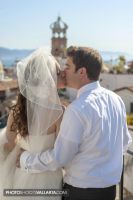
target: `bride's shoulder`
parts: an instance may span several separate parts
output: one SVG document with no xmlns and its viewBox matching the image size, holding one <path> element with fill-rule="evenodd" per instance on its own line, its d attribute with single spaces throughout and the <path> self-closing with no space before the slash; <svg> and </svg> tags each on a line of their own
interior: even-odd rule
<svg viewBox="0 0 133 200">
<path fill-rule="evenodd" d="M 69 99 L 66 99 L 62 97 L 61 99 L 60 97 L 60 100 L 63 108 L 64 106 L 65 110 L 67 107 L 71 102 L 70 103 Z"/>
<path fill-rule="evenodd" d="M 66 109 L 66 106 L 64 105 L 62 105 L 63 112 L 62 115 L 63 115 Z"/>
</svg>

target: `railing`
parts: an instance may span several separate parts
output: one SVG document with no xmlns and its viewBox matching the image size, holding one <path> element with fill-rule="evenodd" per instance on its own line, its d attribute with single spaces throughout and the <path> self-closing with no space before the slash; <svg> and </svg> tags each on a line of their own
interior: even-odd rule
<svg viewBox="0 0 133 200">
<path fill-rule="evenodd" d="M 127 153 L 133 156 L 133 151 L 129 150 L 127 150 Z"/>
<path fill-rule="evenodd" d="M 123 157 L 123 167 L 121 179 L 119 186 L 119 199 L 122 200 L 123 200 L 123 190 L 124 176 L 124 155 Z"/>
<path fill-rule="evenodd" d="M 4 128 L 6 126 L 8 115 L 8 113 L 5 114 L 0 117 L 0 128 Z"/>
<path fill-rule="evenodd" d="M 124 189 L 123 184 L 124 186 L 124 156 L 123 159 L 123 169 L 121 179 L 119 186 L 119 200 L 124 200 L 123 189 Z M 132 156 L 133 156 L 133 151 L 129 150 L 127 150 L 127 153 Z"/>
</svg>

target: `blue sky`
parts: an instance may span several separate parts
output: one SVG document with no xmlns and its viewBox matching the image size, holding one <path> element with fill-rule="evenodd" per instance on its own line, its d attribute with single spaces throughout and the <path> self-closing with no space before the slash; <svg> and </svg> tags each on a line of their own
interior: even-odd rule
<svg viewBox="0 0 133 200">
<path fill-rule="evenodd" d="M 36 48 L 43 45 L 47 47 L 51 47 L 51 31 L 49 25 L 57 19 L 59 13 L 63 20 L 68 24 L 69 28 L 67 32 L 68 41 L 68 45 L 80 45 L 89 46 L 99 49 L 97 50 L 114 51 L 120 51 L 129 53 L 133 55 L 133 0 L 72 0 L 6 0 L 0 0 L 0 46 L 11 48 L 22 48 L 29 49 Z"/>
</svg>

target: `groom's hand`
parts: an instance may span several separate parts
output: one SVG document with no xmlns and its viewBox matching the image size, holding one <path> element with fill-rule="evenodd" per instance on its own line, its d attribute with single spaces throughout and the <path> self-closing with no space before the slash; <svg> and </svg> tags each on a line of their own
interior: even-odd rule
<svg viewBox="0 0 133 200">
<path fill-rule="evenodd" d="M 17 159 L 16 162 L 16 167 L 20 168 L 20 157 L 21 155 L 25 150 L 21 148 L 18 153 Z"/>
</svg>

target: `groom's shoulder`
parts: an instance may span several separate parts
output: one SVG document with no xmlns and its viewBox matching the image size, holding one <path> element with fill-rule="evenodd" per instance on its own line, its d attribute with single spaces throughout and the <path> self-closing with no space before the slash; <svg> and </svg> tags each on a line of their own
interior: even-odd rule
<svg viewBox="0 0 133 200">
<path fill-rule="evenodd" d="M 84 101 L 80 98 L 78 98 L 76 99 L 70 103 L 68 107 L 66 108 L 72 110 L 73 110 L 78 112 L 82 110 L 83 110 L 83 109 L 85 105 L 84 106 Z"/>
</svg>

